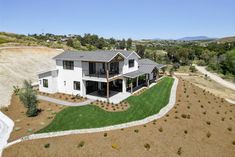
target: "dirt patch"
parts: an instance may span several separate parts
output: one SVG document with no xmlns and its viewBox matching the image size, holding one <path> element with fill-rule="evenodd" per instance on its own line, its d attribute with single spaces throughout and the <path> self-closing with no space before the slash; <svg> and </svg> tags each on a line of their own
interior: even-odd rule
<svg viewBox="0 0 235 157">
<path fill-rule="evenodd" d="M 163 157 L 169 156 L 176 157 L 180 156 L 185 157 L 193 156 L 208 157 L 222 156 L 231 157 L 235 156 L 235 106 L 228 103 L 222 99 L 186 81 L 180 79 L 177 94 L 177 102 L 173 109 L 164 117 L 142 126 L 134 127 L 113 131 L 89 134 L 73 135 L 44 139 L 28 141 L 17 144 L 4 150 L 3 155 L 5 157 L 16 156 L 23 156 L 27 157 L 34 156 L 69 156 L 73 157 L 77 156 L 114 157 L 126 156 L 131 157 L 141 157 L 145 156 L 152 157 L 158 156 Z"/>
<path fill-rule="evenodd" d="M 21 47 L 17 48 L 0 48 L 0 107 L 9 105 L 14 84 L 15 85 L 21 86 L 24 79 L 25 80 L 32 80 L 32 83 L 33 82 L 37 81 L 37 76 L 38 72 L 48 70 L 54 68 L 55 68 L 55 61 L 51 59 L 58 54 L 62 52 L 61 51 L 53 49 L 42 47 Z"/>
<path fill-rule="evenodd" d="M 223 98 L 227 98 L 232 100 L 235 101 L 235 91 L 232 90 L 225 87 L 214 81 L 209 78 L 205 79 L 204 75 L 198 74 L 194 74 L 196 75 L 182 76 L 181 76 L 182 78 L 191 82 L 197 86 L 208 91 L 209 91 L 219 97 Z"/>
<path fill-rule="evenodd" d="M 15 125 L 13 130 L 8 141 L 12 141 L 24 136 L 29 135 L 43 128 L 50 123 L 58 112 L 65 108 L 65 106 L 57 105 L 43 101 L 39 101 L 38 108 L 42 110 L 38 116 L 34 117 L 27 117 L 26 114 L 26 109 L 20 101 L 18 97 L 18 96 L 13 95 L 11 100 L 11 104 L 7 107 L 6 108 L 2 108 L 1 111 L 8 116 L 14 121 Z"/>
<path fill-rule="evenodd" d="M 87 99 L 86 97 L 71 95 L 63 93 L 53 93 L 55 94 L 46 93 L 38 91 L 37 91 L 39 95 L 45 96 L 61 100 L 71 102 L 77 103 L 86 101 Z"/>
</svg>

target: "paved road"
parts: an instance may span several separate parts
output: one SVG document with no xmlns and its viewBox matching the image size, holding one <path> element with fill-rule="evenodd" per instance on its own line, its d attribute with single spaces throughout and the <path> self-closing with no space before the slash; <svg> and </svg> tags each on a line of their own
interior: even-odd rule
<svg viewBox="0 0 235 157">
<path fill-rule="evenodd" d="M 195 64 L 196 69 L 202 73 L 204 74 L 208 74 L 206 75 L 208 76 L 213 80 L 222 85 L 235 91 L 235 84 L 231 82 L 225 80 L 215 74 L 212 73 L 206 70 L 206 67 L 200 66 L 196 66 Z"/>
<path fill-rule="evenodd" d="M 2 155 L 2 151 L 5 146 L 7 145 L 7 141 L 9 137 L 12 130 L 13 130 L 14 122 L 4 114 L 1 111 L 0 114 L 0 156 Z"/>
<path fill-rule="evenodd" d="M 83 102 L 76 103 L 72 102 L 65 101 L 49 97 L 40 95 L 37 95 L 37 98 L 40 100 L 42 100 L 50 102 L 61 105 L 68 106 L 82 106 L 87 105 L 94 101 L 95 100 L 91 100 L 89 99 Z"/>
</svg>

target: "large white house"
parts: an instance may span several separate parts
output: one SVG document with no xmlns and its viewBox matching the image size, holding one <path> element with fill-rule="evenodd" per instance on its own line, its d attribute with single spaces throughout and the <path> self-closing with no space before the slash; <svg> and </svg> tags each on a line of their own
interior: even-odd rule
<svg viewBox="0 0 235 157">
<path fill-rule="evenodd" d="M 86 97 L 93 99 L 97 99 L 106 100 L 116 103 L 130 96 L 133 91 L 139 87 L 143 85 L 147 85 L 158 78 L 159 71 L 164 65 L 156 63 L 148 59 L 140 59 L 139 55 L 133 51 L 118 51 L 91 51 L 87 52 L 77 51 L 66 51 L 53 58 L 56 62 L 56 68 L 57 69 L 45 72 L 39 74 L 39 91 L 47 93 L 64 93 L 74 95 L 78 95 Z"/>
</svg>

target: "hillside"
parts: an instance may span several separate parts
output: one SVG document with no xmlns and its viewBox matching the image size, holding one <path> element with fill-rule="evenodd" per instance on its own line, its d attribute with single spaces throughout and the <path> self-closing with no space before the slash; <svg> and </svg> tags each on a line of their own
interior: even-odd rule
<svg viewBox="0 0 235 157">
<path fill-rule="evenodd" d="M 215 40 L 217 42 L 223 43 L 230 42 L 235 42 L 235 36 L 230 36 L 232 37 L 226 37 Z"/>
</svg>

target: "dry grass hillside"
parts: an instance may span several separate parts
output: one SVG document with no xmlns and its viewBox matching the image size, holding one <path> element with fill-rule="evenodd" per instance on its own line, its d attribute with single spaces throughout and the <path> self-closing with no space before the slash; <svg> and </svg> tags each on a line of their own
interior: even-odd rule
<svg viewBox="0 0 235 157">
<path fill-rule="evenodd" d="M 53 49 L 42 47 L 23 47 L 3 48 L 4 47 L 0 48 L 0 107 L 8 105 L 10 101 L 11 95 L 13 88 L 14 85 L 22 85 L 23 80 L 27 79 L 28 80 L 32 80 L 34 83 L 37 79 L 37 74 L 38 72 L 47 70 L 52 68 L 55 67 L 55 63 L 51 58 L 61 52 L 61 51 Z"/>
</svg>

